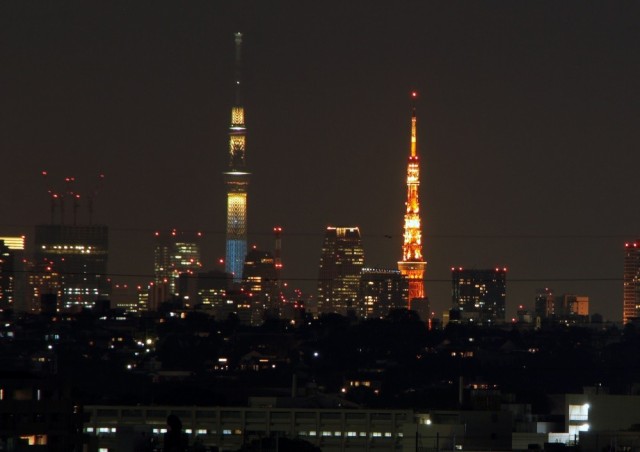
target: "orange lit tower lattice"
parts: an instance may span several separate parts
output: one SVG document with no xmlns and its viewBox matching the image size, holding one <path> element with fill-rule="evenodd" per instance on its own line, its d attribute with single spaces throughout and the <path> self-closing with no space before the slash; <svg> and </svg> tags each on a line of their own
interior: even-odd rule
<svg viewBox="0 0 640 452">
<path fill-rule="evenodd" d="M 411 143 L 407 171 L 407 191 L 406 212 L 404 216 L 403 252 L 402 260 L 398 262 L 398 269 L 408 279 L 409 285 L 408 306 L 410 310 L 412 300 L 425 298 L 424 281 L 424 276 L 427 263 L 424 259 L 422 253 L 421 223 L 418 190 L 420 182 L 419 165 L 419 158 L 417 152 L 416 113 L 415 104 L 412 109 L 411 126 Z M 417 93 L 412 91 L 411 95 L 413 101 L 417 97 Z"/>
</svg>

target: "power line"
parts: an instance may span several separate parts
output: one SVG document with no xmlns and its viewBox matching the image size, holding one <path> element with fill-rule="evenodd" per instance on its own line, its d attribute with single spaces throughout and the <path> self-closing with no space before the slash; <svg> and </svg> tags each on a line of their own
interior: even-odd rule
<svg viewBox="0 0 640 452">
<path fill-rule="evenodd" d="M 443 234 L 437 233 L 425 234 L 426 238 L 441 239 L 548 239 L 615 239 L 630 240 L 640 235 L 638 232 L 625 234 L 538 234 L 517 233 L 511 234 L 481 234 L 475 233 Z M 150 239 L 156 231 L 167 231 L 173 229 L 157 227 L 155 228 L 143 227 L 108 227 L 109 232 L 149 233 Z M 324 236 L 324 230 L 316 231 L 290 230 L 286 230 L 282 233 L 284 237 L 313 236 Z M 403 237 L 401 233 L 392 233 L 379 232 L 375 233 L 362 233 L 360 237 L 365 238 L 395 239 Z M 222 230 L 184 228 L 176 228 L 177 230 L 187 233 L 193 233 L 200 232 L 204 234 L 215 235 L 226 235 L 226 231 Z M 4 228 L 26 228 L 31 229 L 35 225 L 13 224 L 5 224 L 0 226 Z M 266 231 L 249 231 L 248 234 L 254 236 L 272 236 L 273 232 L 270 230 Z"/>
<path fill-rule="evenodd" d="M 518 278 L 508 278 L 507 283 L 549 282 L 623 282 L 623 277 L 551 277 L 547 278 L 539 277 L 520 277 Z M 103 276 L 108 278 L 123 277 L 130 277 L 149 278 L 153 279 L 156 275 L 149 273 L 100 273 L 100 274 L 77 272 L 59 272 L 53 271 L 52 273 L 63 276 Z M 337 278 L 299 277 L 292 277 L 290 278 L 282 278 L 281 281 L 302 281 L 306 282 L 313 281 L 337 281 Z M 217 279 L 224 279 L 224 277 L 206 276 L 206 270 L 194 275 L 186 274 L 188 278 Z M 445 279 L 439 278 L 425 278 L 420 281 L 427 283 L 450 283 L 453 281 L 449 278 Z M 37 274 L 51 274 L 50 272 L 46 272 L 34 270 L 15 270 L 14 273 Z"/>
</svg>

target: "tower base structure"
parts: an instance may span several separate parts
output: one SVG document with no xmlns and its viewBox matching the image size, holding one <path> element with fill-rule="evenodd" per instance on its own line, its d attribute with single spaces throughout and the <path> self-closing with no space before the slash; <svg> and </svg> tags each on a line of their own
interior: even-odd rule
<svg viewBox="0 0 640 452">
<path fill-rule="evenodd" d="M 421 299 L 425 298 L 424 281 L 424 275 L 426 270 L 427 262 L 421 261 L 408 262 L 404 261 L 398 261 L 398 268 L 403 276 L 407 278 L 409 287 L 408 302 L 407 308 L 411 311 L 411 303 L 413 299 Z"/>
</svg>

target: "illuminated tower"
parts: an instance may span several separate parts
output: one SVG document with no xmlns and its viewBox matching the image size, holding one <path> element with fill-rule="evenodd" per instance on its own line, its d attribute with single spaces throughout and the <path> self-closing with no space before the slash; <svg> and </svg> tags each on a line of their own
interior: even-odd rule
<svg viewBox="0 0 640 452">
<path fill-rule="evenodd" d="M 406 212 L 404 216 L 403 254 L 402 260 L 398 262 L 398 269 L 409 280 L 409 291 L 408 308 L 411 309 L 412 300 L 425 298 L 424 281 L 424 275 L 427 264 L 422 255 L 421 224 L 418 191 L 420 182 L 419 171 L 419 158 L 417 152 L 416 111 L 414 106 L 412 110 L 411 125 L 411 142 L 407 173 L 407 191 Z M 410 94 L 414 100 L 417 96 L 417 92 Z"/>
<path fill-rule="evenodd" d="M 640 240 L 628 243 L 625 243 L 625 248 L 623 282 L 623 321 L 625 324 L 640 317 Z"/>
<path fill-rule="evenodd" d="M 235 33 L 235 43 L 236 53 L 235 58 L 236 68 L 235 87 L 236 93 L 235 100 L 231 113 L 231 124 L 229 134 L 229 160 L 228 171 L 224 173 L 227 190 L 227 216 L 226 239 L 226 253 L 225 268 L 227 272 L 233 274 L 234 281 L 241 282 L 244 259 L 247 253 L 247 191 L 250 173 L 246 172 L 245 148 L 246 140 L 246 130 L 244 120 L 244 110 L 241 104 L 241 63 L 241 55 L 242 33 Z"/>
</svg>

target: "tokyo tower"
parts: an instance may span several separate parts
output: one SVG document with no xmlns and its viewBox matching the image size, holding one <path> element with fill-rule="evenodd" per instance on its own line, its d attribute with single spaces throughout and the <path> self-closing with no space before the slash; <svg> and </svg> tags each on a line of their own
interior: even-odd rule
<svg viewBox="0 0 640 452">
<path fill-rule="evenodd" d="M 404 228 L 402 252 L 402 260 L 398 262 L 398 269 L 408 280 L 409 288 L 408 309 L 411 309 L 411 304 L 414 299 L 421 299 L 425 297 L 424 282 L 424 276 L 427 264 L 422 255 L 421 224 L 420 209 L 418 191 L 420 180 L 419 158 L 417 152 L 416 112 L 415 104 L 412 109 L 411 124 L 411 143 L 407 171 L 407 190 L 406 211 L 404 217 Z M 413 100 L 417 97 L 417 93 L 412 91 L 411 95 Z"/>
</svg>

